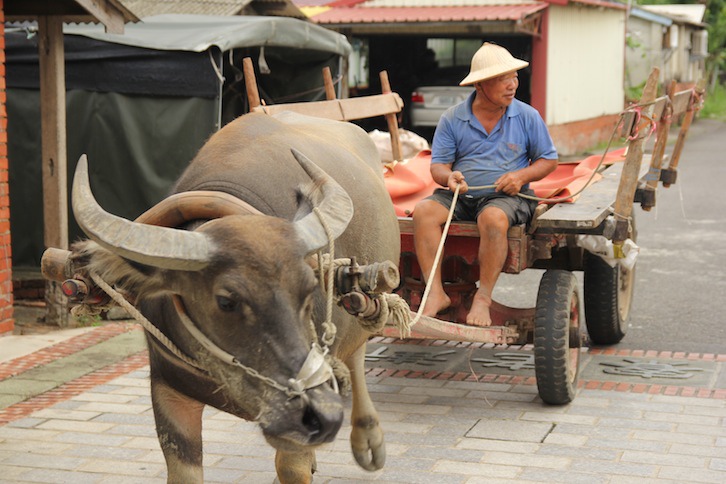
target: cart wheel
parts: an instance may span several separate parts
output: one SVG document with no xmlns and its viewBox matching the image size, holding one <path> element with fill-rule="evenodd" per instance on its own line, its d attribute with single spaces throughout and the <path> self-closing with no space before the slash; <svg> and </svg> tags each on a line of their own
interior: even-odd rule
<svg viewBox="0 0 726 484">
<path fill-rule="evenodd" d="M 585 251 L 583 260 L 584 280 L 584 301 L 586 325 L 592 343 L 596 345 L 608 345 L 615 344 L 621 341 L 627 332 L 629 315 L 632 301 L 635 282 L 635 266 L 631 269 L 623 268 L 619 263 L 613 268 L 596 255 Z M 628 236 L 633 240 L 637 240 L 637 232 L 634 227 Z"/>
<path fill-rule="evenodd" d="M 556 405 L 570 403 L 574 398 L 577 384 L 581 342 L 580 333 L 580 306 L 577 279 L 571 272 L 562 270 L 548 270 L 543 276 L 539 286 L 535 315 L 534 345 L 535 359 L 535 371 L 539 395 L 545 403 Z"/>
</svg>

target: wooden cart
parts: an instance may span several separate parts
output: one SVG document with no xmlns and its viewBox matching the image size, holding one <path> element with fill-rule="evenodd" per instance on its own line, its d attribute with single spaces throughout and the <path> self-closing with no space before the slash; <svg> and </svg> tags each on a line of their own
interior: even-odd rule
<svg viewBox="0 0 726 484">
<path fill-rule="evenodd" d="M 530 227 L 514 226 L 508 232 L 509 251 L 503 271 L 514 275 L 528 268 L 545 269 L 541 279 L 535 307 L 524 309 L 511 308 L 494 301 L 491 308 L 492 326 L 479 327 L 462 324 L 471 305 L 479 275 L 477 255 L 479 239 L 476 224 L 472 222 L 452 222 L 440 261 L 445 288 L 453 306 L 438 318 L 422 317 L 413 328 L 411 337 L 515 345 L 533 344 L 535 372 L 540 397 L 548 404 L 566 404 L 574 398 L 577 385 L 580 354 L 586 333 L 594 345 L 608 345 L 618 343 L 625 336 L 633 292 L 635 267 L 627 269 L 619 263 L 612 267 L 599 256 L 585 250 L 577 244 L 578 235 L 597 235 L 611 241 L 617 251 L 627 239 L 636 240 L 637 234 L 633 217 L 633 205 L 638 202 L 645 211 L 655 206 L 655 190 L 660 182 L 666 187 L 675 183 L 680 155 L 693 117 L 700 105 L 702 90 L 697 88 L 676 92 L 674 83 L 668 96 L 656 97 L 658 71 L 654 70 L 649 79 L 641 101 L 624 112 L 621 134 L 628 139 L 624 162 L 605 165 L 600 168 L 601 179 L 584 190 L 575 203 L 541 204 Z M 400 292 L 414 312 L 418 309 L 425 287 L 414 249 L 412 218 L 399 218 L 401 231 Z M 672 120 L 682 118 L 681 125 L 667 168 L 665 151 Z M 575 271 L 584 271 L 584 297 L 580 296 Z M 644 152 L 652 128 L 655 128 L 652 151 Z M 398 330 L 388 326 L 383 334 L 397 338 Z"/>
<path fill-rule="evenodd" d="M 658 183 L 668 187 L 676 181 L 679 160 L 690 125 L 701 103 L 703 85 L 677 92 L 675 82 L 669 86 L 668 95 L 657 97 L 659 69 L 652 70 L 639 103 L 626 108 L 617 127 L 620 137 L 628 139 L 623 162 L 606 164 L 598 168 L 600 179 L 586 188 L 573 203 L 540 204 L 531 225 L 512 227 L 508 233 L 509 250 L 503 272 L 517 274 L 529 268 L 545 270 L 540 282 L 535 308 L 511 308 L 495 300 L 491 307 L 492 326 L 480 327 L 463 324 L 471 304 L 479 276 L 477 255 L 479 240 L 476 224 L 472 222 L 453 222 L 450 226 L 440 263 L 446 291 L 452 301 L 451 307 L 436 318 L 420 316 L 411 333 L 410 338 L 448 340 L 511 345 L 533 345 L 536 378 L 540 397 L 548 404 L 565 404 L 573 400 L 577 386 L 580 355 L 587 335 L 592 345 L 616 344 L 625 336 L 633 293 L 635 268 L 617 264 L 613 267 L 599 256 L 585 250 L 576 243 L 579 235 L 597 235 L 611 241 L 617 251 L 625 241 L 638 239 L 632 211 L 636 202 L 646 211 L 655 206 Z M 399 96 L 392 92 L 385 72 L 381 73 L 382 95 L 336 100 L 329 73 L 324 73 L 327 101 L 261 106 L 254 82 L 247 82 L 251 110 L 273 113 L 285 110 L 346 121 L 382 115 L 388 120 L 394 163 L 402 158 L 396 116 L 403 106 Z M 414 319 L 426 287 L 414 250 L 412 217 L 398 217 L 401 236 L 400 285 L 397 291 L 408 303 Z M 672 120 L 680 120 L 681 126 L 670 156 L 665 155 Z M 584 271 L 584 296 L 580 296 L 575 271 Z M 386 326 L 383 335 L 398 338 L 400 334 L 398 327 Z M 245 67 L 246 78 L 254 81 L 254 72 L 250 61 Z"/>
</svg>

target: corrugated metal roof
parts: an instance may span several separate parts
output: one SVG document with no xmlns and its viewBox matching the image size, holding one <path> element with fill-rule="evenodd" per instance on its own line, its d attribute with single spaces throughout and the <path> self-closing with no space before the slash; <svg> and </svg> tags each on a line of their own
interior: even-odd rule
<svg viewBox="0 0 726 484">
<path fill-rule="evenodd" d="M 410 8 L 423 7 L 468 7 L 495 6 L 522 4 L 530 4 L 535 3 L 531 0 L 366 0 L 362 6 L 369 7 L 406 7 Z"/>
<path fill-rule="evenodd" d="M 247 14 L 289 16 L 299 18 L 303 17 L 298 7 L 290 0 L 121 0 L 123 4 L 140 18 L 157 15 L 168 14 L 183 14 L 224 16 L 243 15 Z"/>
<path fill-rule="evenodd" d="M 696 4 L 669 4 L 667 5 L 640 5 L 641 8 L 655 13 L 668 16 L 674 19 L 689 22 L 695 24 L 701 24 L 703 21 L 706 8 L 706 5 Z"/>
<path fill-rule="evenodd" d="M 334 8 L 314 16 L 312 20 L 320 24 L 345 24 L 378 23 L 427 22 L 461 22 L 484 21 L 515 21 L 547 8 L 548 3 L 540 2 L 530 2 L 529 4 L 458 7 L 374 7 Z"/>
<path fill-rule="evenodd" d="M 572 3 L 575 3 L 595 7 L 599 7 L 612 9 L 619 10 L 626 10 L 627 6 L 620 3 L 607 0 L 571 0 Z"/>
</svg>

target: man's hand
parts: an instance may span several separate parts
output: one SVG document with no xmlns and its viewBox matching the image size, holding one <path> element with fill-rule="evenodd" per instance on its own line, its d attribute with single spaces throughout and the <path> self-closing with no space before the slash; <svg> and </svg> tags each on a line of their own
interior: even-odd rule
<svg viewBox="0 0 726 484">
<path fill-rule="evenodd" d="M 461 172 L 457 171 L 453 171 L 449 176 L 447 182 L 447 186 L 451 191 L 455 191 L 458 185 L 460 194 L 466 193 L 468 190 L 468 184 L 464 180 L 464 176 Z"/>
<path fill-rule="evenodd" d="M 496 191 L 506 193 L 507 195 L 514 196 L 518 194 L 522 187 L 528 182 L 517 172 L 510 172 L 501 176 L 496 182 Z"/>
</svg>

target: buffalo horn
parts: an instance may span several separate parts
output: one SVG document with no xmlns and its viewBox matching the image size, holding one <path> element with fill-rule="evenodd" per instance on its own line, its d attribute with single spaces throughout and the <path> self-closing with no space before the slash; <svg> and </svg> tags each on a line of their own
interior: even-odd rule
<svg viewBox="0 0 726 484">
<path fill-rule="evenodd" d="M 72 192 L 72 206 L 75 217 L 79 225 L 88 237 L 115 254 L 132 261 L 142 264 L 164 269 L 181 270 L 198 270 L 203 268 L 209 263 L 212 252 L 211 244 L 207 237 L 200 233 L 136 223 L 106 212 L 96 201 L 90 189 L 87 159 L 85 153 L 79 160 L 74 176 Z"/>
<path fill-rule="evenodd" d="M 312 180 L 314 184 L 319 185 L 323 195 L 317 206 L 319 212 L 325 220 L 333 238 L 336 239 L 344 232 L 353 216 L 353 203 L 346 191 L 326 173 L 299 151 L 292 149 L 293 155 Z M 328 245 L 328 236 L 318 216 L 314 211 L 294 222 L 296 230 L 306 245 L 307 253 L 314 252 Z"/>
</svg>

